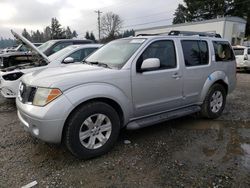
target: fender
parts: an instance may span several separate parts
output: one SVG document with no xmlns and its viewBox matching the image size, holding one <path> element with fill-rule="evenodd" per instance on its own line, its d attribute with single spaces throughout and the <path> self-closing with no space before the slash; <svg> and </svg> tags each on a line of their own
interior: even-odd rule
<svg viewBox="0 0 250 188">
<path fill-rule="evenodd" d="M 210 87 L 216 82 L 220 80 L 222 80 L 225 84 L 229 85 L 228 77 L 226 76 L 225 72 L 221 71 L 216 71 L 214 72 L 208 76 L 207 80 L 205 82 L 204 86 L 203 86 L 199 101 L 202 102 L 203 102 L 205 98 Z"/>
<path fill-rule="evenodd" d="M 65 95 L 72 104 L 74 108 L 71 111 L 76 107 L 81 104 L 89 100 L 100 98 L 105 98 L 110 99 L 118 103 L 122 110 L 124 115 L 124 124 L 127 124 L 131 115 L 133 111 L 133 108 L 132 101 L 129 96 L 126 95 L 126 93 L 116 86 L 110 84 L 104 83 L 85 83 L 87 84 L 80 85 L 72 88 L 64 92 Z"/>
</svg>

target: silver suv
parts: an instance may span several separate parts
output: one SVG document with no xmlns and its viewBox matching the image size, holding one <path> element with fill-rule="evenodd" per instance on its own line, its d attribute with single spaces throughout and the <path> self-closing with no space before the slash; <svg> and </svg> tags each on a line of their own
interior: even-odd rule
<svg viewBox="0 0 250 188">
<path fill-rule="evenodd" d="M 121 39 L 113 41 L 104 46 L 91 55 L 81 64 L 53 68 L 28 74 L 23 77 L 16 102 L 18 109 L 18 116 L 24 128 L 34 136 L 46 142 L 55 143 L 64 142 L 69 150 L 77 157 L 86 159 L 101 155 L 110 150 L 115 143 L 122 127 L 132 130 L 148 126 L 171 119 L 176 118 L 198 112 L 204 117 L 213 119 L 221 115 L 225 105 L 227 94 L 234 90 L 236 83 L 236 64 L 234 54 L 230 45 L 226 40 L 213 37 L 187 36 L 140 36 L 136 37 Z"/>
</svg>

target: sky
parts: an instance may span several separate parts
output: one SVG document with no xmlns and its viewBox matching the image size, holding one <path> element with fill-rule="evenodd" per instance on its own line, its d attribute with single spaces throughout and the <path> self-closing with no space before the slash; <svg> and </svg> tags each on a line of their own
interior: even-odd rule
<svg viewBox="0 0 250 188">
<path fill-rule="evenodd" d="M 72 30 L 76 30 L 80 38 L 84 37 L 86 31 L 94 32 L 94 33 L 97 38 L 97 15 L 96 10 L 100 10 L 104 14 L 108 12 L 112 12 L 119 15 L 123 21 L 122 30 L 131 29 L 135 29 L 146 28 L 154 26 L 168 25 L 172 23 L 173 14 L 179 3 L 182 3 L 182 0 L 125 0 L 127 1 L 121 0 L 0 0 L 0 37 L 8 38 L 11 37 L 10 28 L 20 33 L 25 27 L 28 31 L 35 30 L 42 30 L 51 23 L 51 18 L 55 16 L 63 27 L 69 26 Z"/>
</svg>

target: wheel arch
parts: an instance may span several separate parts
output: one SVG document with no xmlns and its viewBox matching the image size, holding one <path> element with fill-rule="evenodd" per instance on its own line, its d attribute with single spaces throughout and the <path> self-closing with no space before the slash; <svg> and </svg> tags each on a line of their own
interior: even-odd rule
<svg viewBox="0 0 250 188">
<path fill-rule="evenodd" d="M 225 88 L 227 95 L 228 93 L 229 87 L 229 83 L 228 78 L 224 72 L 220 71 L 216 71 L 209 75 L 202 89 L 202 91 L 200 97 L 200 101 L 203 102 L 207 94 L 207 93 L 211 87 L 215 84 L 220 84 Z"/>
<path fill-rule="evenodd" d="M 61 140 L 62 142 L 65 136 L 66 127 L 72 115 L 82 106 L 88 104 L 86 103 L 97 102 L 103 102 L 109 105 L 114 108 L 114 109 L 118 114 L 120 121 L 120 128 L 122 128 L 125 123 L 125 115 L 123 110 L 120 104 L 114 100 L 106 97 L 99 97 L 95 98 L 89 99 L 79 104 L 74 108 L 71 111 L 67 117 L 64 123 L 64 125 L 63 127 Z"/>
</svg>

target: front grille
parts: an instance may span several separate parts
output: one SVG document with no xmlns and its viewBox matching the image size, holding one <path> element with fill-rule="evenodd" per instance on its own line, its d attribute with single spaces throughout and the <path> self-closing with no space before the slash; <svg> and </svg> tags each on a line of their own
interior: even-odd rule
<svg viewBox="0 0 250 188">
<path fill-rule="evenodd" d="M 19 89 L 18 95 L 19 99 L 22 103 L 32 103 L 36 92 L 36 88 L 34 87 L 29 86 L 23 83 L 21 83 Z"/>
</svg>

